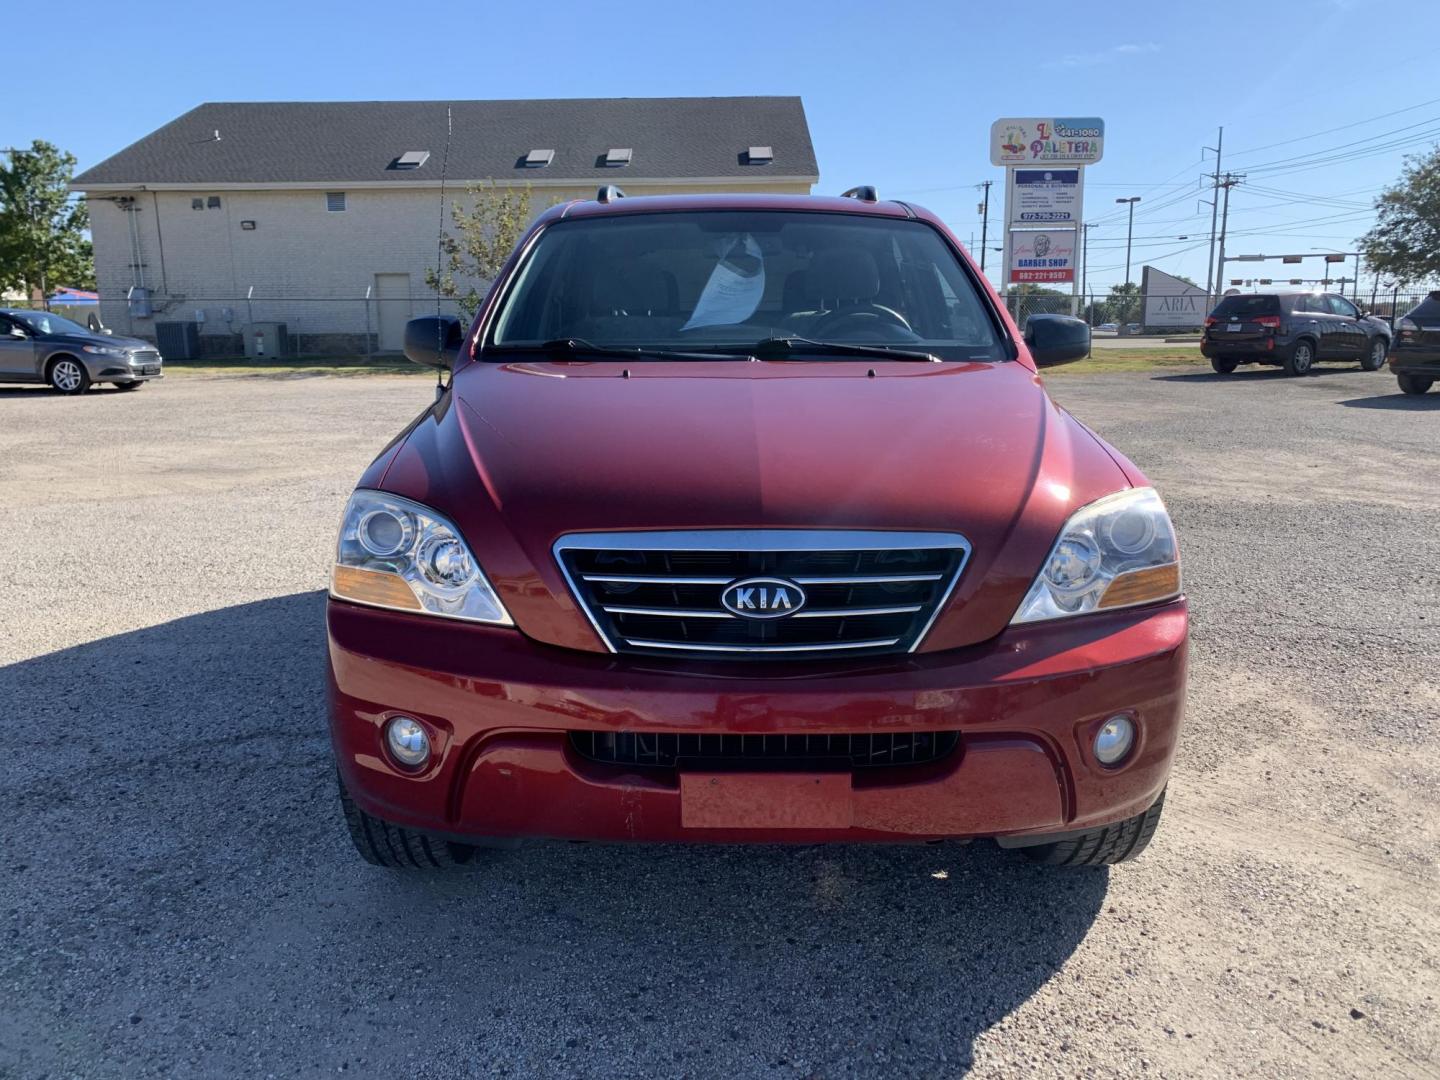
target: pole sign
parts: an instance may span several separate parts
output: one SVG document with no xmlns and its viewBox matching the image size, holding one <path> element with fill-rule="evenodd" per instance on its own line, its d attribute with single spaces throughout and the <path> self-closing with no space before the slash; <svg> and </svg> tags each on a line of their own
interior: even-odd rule
<svg viewBox="0 0 1440 1080">
<path fill-rule="evenodd" d="M 1009 216 L 1008 226 L 1014 228 L 1032 228 L 1048 226 L 1078 227 L 1081 216 L 1081 170 L 1077 167 L 1066 169 L 1009 169 L 1006 203 Z"/>
<path fill-rule="evenodd" d="M 991 160 L 993 165 L 1011 167 L 1061 164 L 1084 165 L 1099 163 L 1103 154 L 1104 121 L 1094 117 L 1062 118 L 1006 118 L 995 121 L 991 129 Z"/>
<path fill-rule="evenodd" d="M 1008 244 L 1009 262 L 1007 269 L 1007 283 L 1073 283 L 1076 279 L 1076 229 L 1068 229 L 1036 231 L 1010 231 Z"/>
</svg>

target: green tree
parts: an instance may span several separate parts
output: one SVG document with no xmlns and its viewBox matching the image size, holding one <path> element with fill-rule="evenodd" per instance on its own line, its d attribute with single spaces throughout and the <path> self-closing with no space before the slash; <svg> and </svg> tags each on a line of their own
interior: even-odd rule
<svg viewBox="0 0 1440 1080">
<path fill-rule="evenodd" d="M 489 285 L 499 273 L 531 220 L 531 190 L 528 184 L 522 187 L 499 186 L 493 179 L 468 186 L 469 205 L 457 199 L 450 211 L 455 232 L 443 233 L 439 243 L 444 256 L 442 270 L 426 270 L 425 282 L 441 295 L 456 299 L 466 321 L 474 317 Z"/>
<path fill-rule="evenodd" d="M 1113 322 L 1122 324 L 1141 321 L 1142 300 L 1140 284 L 1135 282 L 1112 285 L 1109 296 L 1095 304 L 1102 314 L 1100 322 Z"/>
<path fill-rule="evenodd" d="M 1375 226 L 1357 242 L 1371 269 L 1378 274 L 1392 277 L 1397 283 L 1407 284 L 1440 278 L 1440 144 L 1426 154 L 1408 158 L 1398 182 L 1381 193 L 1374 203 L 1378 216 Z"/>
<path fill-rule="evenodd" d="M 45 294 L 55 286 L 93 287 L 94 274 L 91 244 L 85 234 L 89 224 L 88 209 L 83 201 L 73 199 L 67 188 L 77 159 L 44 140 L 36 140 L 28 150 L 10 150 L 8 166 L 0 164 L 0 286 Z"/>
</svg>

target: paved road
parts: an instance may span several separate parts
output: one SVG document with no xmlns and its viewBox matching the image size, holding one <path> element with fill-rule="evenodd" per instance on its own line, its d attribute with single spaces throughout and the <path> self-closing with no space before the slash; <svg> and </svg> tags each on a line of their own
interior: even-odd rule
<svg viewBox="0 0 1440 1080">
<path fill-rule="evenodd" d="M 135 394 L 62 399 L 32 389 L 0 390 L 0 751 L 0 1077 L 585 1075 L 592 1076 L 987 1076 L 1436 1076 L 1440 1063 L 1437 890 L 1440 672 L 1440 397 L 1401 399 L 1388 376 L 1344 370 L 1294 381 L 1271 373 L 1085 376 L 1077 367 L 1050 380 L 1057 397 L 1133 456 L 1162 488 L 1180 527 L 1196 624 L 1189 718 L 1161 831 L 1142 861 L 1110 870 L 1049 873 L 990 847 L 687 849 L 552 845 L 503 854 L 457 877 L 401 876 L 364 866 L 350 853 L 336 807 L 320 697 L 322 588 L 338 512 L 364 463 L 431 393 L 422 378 L 173 378 Z"/>
</svg>

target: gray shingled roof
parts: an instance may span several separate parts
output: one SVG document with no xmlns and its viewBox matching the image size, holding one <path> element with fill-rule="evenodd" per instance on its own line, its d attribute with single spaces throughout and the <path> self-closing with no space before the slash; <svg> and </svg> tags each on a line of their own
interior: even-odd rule
<svg viewBox="0 0 1440 1080">
<path fill-rule="evenodd" d="M 454 130 L 447 176 L 452 181 L 514 178 L 607 180 L 763 176 L 816 177 L 818 171 L 801 100 L 797 97 L 721 97 L 516 100 L 436 102 L 401 101 L 357 102 L 204 103 L 74 178 L 75 189 L 101 184 L 350 183 L 439 181 L 445 144 L 447 104 L 453 111 Z M 394 159 L 411 150 L 430 151 L 430 158 L 420 170 L 391 169 Z M 531 149 L 555 149 L 553 164 L 543 169 L 518 167 Z M 632 164 L 621 169 L 600 165 L 608 148 L 633 148 Z M 774 160 L 766 165 L 745 165 L 745 150 L 751 145 L 773 146 Z"/>
</svg>

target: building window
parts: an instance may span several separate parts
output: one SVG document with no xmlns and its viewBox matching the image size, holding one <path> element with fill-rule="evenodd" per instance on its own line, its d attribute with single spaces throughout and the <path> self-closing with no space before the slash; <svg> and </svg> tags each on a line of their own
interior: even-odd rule
<svg viewBox="0 0 1440 1080">
<path fill-rule="evenodd" d="M 212 195 L 207 198 L 207 207 L 213 209 L 221 208 L 221 200 L 219 196 Z"/>
<path fill-rule="evenodd" d="M 346 210 L 346 193 L 342 192 L 326 192 L 326 210 L 332 212 L 342 212 Z"/>
<path fill-rule="evenodd" d="M 204 210 L 204 199 L 200 197 L 194 197 L 191 202 L 192 210 Z"/>
</svg>

